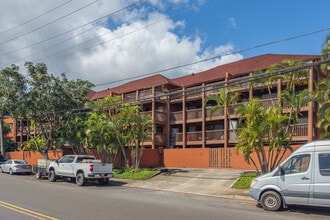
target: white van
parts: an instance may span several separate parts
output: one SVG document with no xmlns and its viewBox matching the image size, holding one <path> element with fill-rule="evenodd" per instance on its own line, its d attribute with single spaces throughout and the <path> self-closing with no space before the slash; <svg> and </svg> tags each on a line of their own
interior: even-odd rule
<svg viewBox="0 0 330 220">
<path fill-rule="evenodd" d="M 258 201 L 265 210 L 276 211 L 282 207 L 286 209 L 288 205 L 298 205 L 319 206 L 330 207 L 330 140 L 314 141 L 302 146 L 294 152 L 275 169 L 271 172 L 256 178 L 252 181 L 250 188 L 250 196 L 254 199 Z"/>
</svg>

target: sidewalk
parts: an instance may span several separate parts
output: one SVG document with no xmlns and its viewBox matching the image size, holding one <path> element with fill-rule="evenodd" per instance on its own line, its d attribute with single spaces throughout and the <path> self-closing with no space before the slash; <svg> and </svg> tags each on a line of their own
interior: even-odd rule
<svg viewBox="0 0 330 220">
<path fill-rule="evenodd" d="M 208 196 L 220 197 L 245 200 L 252 200 L 249 195 L 248 190 L 232 189 L 231 186 L 243 171 L 242 170 L 226 169 L 212 169 L 178 168 L 164 168 L 161 173 L 150 179 L 142 181 L 138 180 L 125 180 L 112 178 L 111 181 L 114 185 L 121 182 L 128 187 L 144 188 L 149 189 L 185 193 Z"/>
</svg>

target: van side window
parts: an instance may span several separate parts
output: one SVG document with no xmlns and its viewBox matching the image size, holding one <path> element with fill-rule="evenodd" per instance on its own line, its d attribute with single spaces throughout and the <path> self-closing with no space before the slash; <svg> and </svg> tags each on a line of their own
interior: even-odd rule
<svg viewBox="0 0 330 220">
<path fill-rule="evenodd" d="M 330 176 L 330 153 L 320 153 L 318 157 L 319 161 L 319 165 L 320 173 L 322 176 Z"/>
<path fill-rule="evenodd" d="M 308 154 L 305 154 L 301 155 L 297 155 L 293 157 L 284 164 L 283 167 L 282 167 L 286 175 L 287 174 L 298 173 L 305 172 L 308 170 L 310 161 L 310 155 Z"/>
</svg>

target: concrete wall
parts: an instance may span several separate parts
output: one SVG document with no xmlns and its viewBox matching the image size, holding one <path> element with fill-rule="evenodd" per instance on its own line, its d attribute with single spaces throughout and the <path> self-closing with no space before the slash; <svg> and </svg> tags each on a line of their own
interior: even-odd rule
<svg viewBox="0 0 330 220">
<path fill-rule="evenodd" d="M 42 159 L 44 158 L 43 155 L 38 152 L 34 151 L 17 151 L 13 152 L 7 152 L 6 155 L 6 159 L 22 159 L 28 162 L 30 165 L 34 166 L 38 165 L 37 164 L 38 159 Z M 58 150 L 53 150 L 48 152 L 48 156 L 50 160 L 55 160 L 63 156 L 63 152 Z"/>
<path fill-rule="evenodd" d="M 209 168 L 209 163 L 210 153 L 209 148 L 187 148 L 183 149 L 164 149 L 164 166 L 167 167 L 180 167 L 199 168 Z"/>
<path fill-rule="evenodd" d="M 212 155 L 210 148 L 185 148 L 183 149 L 145 149 L 140 162 L 140 167 L 175 167 L 204 168 L 223 168 L 224 155 L 224 148 L 217 148 L 217 153 Z M 244 160 L 243 154 L 239 152 L 234 148 L 228 148 L 227 160 L 229 160 L 230 167 L 235 169 L 246 170 L 256 170 L 252 163 L 248 165 Z M 6 159 L 23 159 L 33 166 L 37 165 L 37 160 L 44 158 L 39 152 L 21 151 L 11 152 L 6 153 Z M 49 159 L 58 159 L 63 155 L 63 151 L 49 151 Z M 257 155 L 253 153 L 252 157 L 258 165 Z M 292 152 L 287 151 L 283 160 Z M 293 146 L 294 151 L 300 146 Z M 121 163 L 118 167 L 125 165 Z"/>
</svg>

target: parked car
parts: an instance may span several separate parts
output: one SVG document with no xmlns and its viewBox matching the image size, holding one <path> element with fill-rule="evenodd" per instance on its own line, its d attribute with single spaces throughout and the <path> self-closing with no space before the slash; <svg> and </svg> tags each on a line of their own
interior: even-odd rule
<svg viewBox="0 0 330 220">
<path fill-rule="evenodd" d="M 32 173 L 32 169 L 31 165 L 30 165 L 24 160 L 17 160 L 13 159 L 12 161 L 11 159 L 6 161 L 0 165 L 1 171 L 3 173 L 8 173 L 12 175 L 16 173 L 23 173 L 30 174 Z"/>
</svg>

